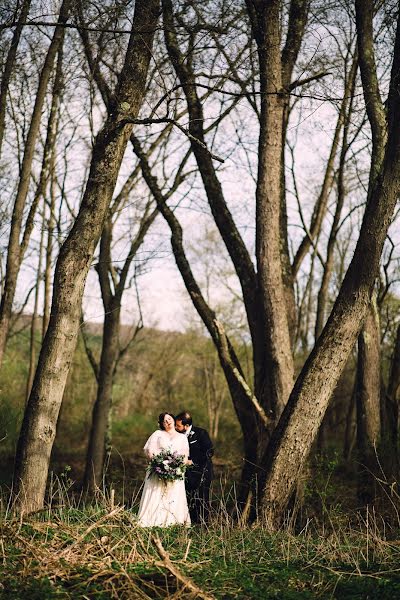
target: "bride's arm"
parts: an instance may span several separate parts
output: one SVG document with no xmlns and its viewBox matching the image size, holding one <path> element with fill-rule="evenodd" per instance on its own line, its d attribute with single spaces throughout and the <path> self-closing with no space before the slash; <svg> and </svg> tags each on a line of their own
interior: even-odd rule
<svg viewBox="0 0 400 600">
<path fill-rule="evenodd" d="M 143 449 L 146 457 L 149 459 L 153 457 L 155 455 L 159 453 L 158 441 L 159 437 L 159 431 L 155 431 L 148 439 Z"/>
</svg>

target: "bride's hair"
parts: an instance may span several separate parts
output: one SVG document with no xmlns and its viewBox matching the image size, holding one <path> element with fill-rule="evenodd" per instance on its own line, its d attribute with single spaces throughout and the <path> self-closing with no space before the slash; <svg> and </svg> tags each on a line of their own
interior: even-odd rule
<svg viewBox="0 0 400 600">
<path fill-rule="evenodd" d="M 175 423 L 175 419 L 176 420 L 174 415 L 170 413 L 166 412 L 164 412 L 160 414 L 158 420 L 159 425 L 162 430 L 165 430 L 164 424 L 163 422 L 166 415 L 167 415 L 171 416 L 174 420 Z"/>
</svg>

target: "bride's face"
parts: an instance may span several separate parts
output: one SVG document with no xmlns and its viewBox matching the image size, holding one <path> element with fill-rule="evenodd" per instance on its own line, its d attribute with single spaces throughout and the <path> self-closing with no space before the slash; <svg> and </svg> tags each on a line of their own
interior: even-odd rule
<svg viewBox="0 0 400 600">
<path fill-rule="evenodd" d="M 174 420 L 171 415 L 167 414 L 168 415 L 165 415 L 163 422 L 164 427 L 166 431 L 170 431 L 175 428 L 175 424 Z"/>
</svg>

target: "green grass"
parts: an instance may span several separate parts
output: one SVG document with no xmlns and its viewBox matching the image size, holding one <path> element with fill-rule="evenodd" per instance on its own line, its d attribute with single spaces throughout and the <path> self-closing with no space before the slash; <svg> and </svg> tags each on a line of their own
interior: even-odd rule
<svg viewBox="0 0 400 600">
<path fill-rule="evenodd" d="M 110 513 L 103 504 L 84 508 L 66 508 L 46 511 L 23 521 L 10 517 L 3 517 L 0 524 L 0 598 L 15 599 L 25 598 L 45 600 L 56 598 L 165 598 L 174 596 L 180 598 L 199 597 L 184 586 L 182 577 L 211 597 L 218 599 L 262 599 L 298 600 L 310 598 L 392 599 L 400 597 L 400 544 L 377 533 L 376 524 L 366 526 L 361 518 L 356 525 L 339 521 L 319 531 L 314 530 L 311 523 L 298 535 L 287 529 L 271 534 L 260 525 L 245 528 L 234 525 L 224 511 L 215 516 L 209 527 L 173 528 L 153 530 L 139 528 L 131 511 L 119 507 Z M 156 546 L 158 538 L 180 577 L 172 574 Z"/>
</svg>

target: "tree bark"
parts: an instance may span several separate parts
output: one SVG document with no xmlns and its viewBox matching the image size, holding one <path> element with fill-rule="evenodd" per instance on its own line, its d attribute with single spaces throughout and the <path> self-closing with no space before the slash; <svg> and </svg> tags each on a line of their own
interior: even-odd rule
<svg viewBox="0 0 400 600">
<path fill-rule="evenodd" d="M 159 0 L 138 0 L 135 5 L 131 34 L 123 68 L 119 77 L 116 93 L 104 125 L 95 139 L 89 176 L 79 212 L 71 231 L 61 249 L 55 271 L 51 317 L 43 344 L 29 401 L 25 412 L 18 444 L 14 475 L 14 487 L 16 498 L 16 505 L 20 511 L 29 512 L 40 509 L 43 505 L 51 451 L 54 440 L 57 420 L 67 377 L 75 348 L 79 329 L 82 296 L 87 275 L 114 190 L 120 167 L 132 127 L 125 119 L 135 119 L 142 103 L 159 10 Z"/>
<path fill-rule="evenodd" d="M 260 162 L 257 197 L 257 220 L 264 219 L 263 224 L 257 223 L 257 255 L 259 274 L 255 272 L 250 256 L 228 209 L 205 139 L 203 110 L 196 88 L 196 79 L 191 60 L 179 47 L 172 4 L 171 0 L 163 0 L 164 30 L 168 53 L 184 92 L 188 108 L 192 150 L 196 160 L 214 219 L 231 258 L 241 285 L 253 349 L 254 395 L 240 385 L 233 374 L 238 367 L 237 363 L 225 353 L 221 354 L 221 340 L 204 305 L 197 302 L 197 291 L 189 291 L 193 301 L 207 327 L 219 353 L 221 364 L 227 378 L 235 408 L 244 433 L 246 478 L 247 484 L 258 459 L 260 446 L 265 446 L 275 422 L 287 399 L 293 383 L 293 363 L 287 311 L 282 306 L 293 306 L 293 279 L 282 278 L 282 268 L 288 261 L 287 244 L 282 246 L 281 233 L 287 226 L 280 213 L 282 173 L 283 108 L 282 69 L 280 49 L 280 2 L 248 2 L 247 6 L 259 48 L 261 80 L 262 116 L 260 136 Z M 290 11 L 287 44 L 283 52 L 285 80 L 290 80 L 304 31 L 308 7 L 306 0 L 293 0 Z M 260 404 L 269 419 L 267 429 L 259 420 L 259 410 L 251 411 L 253 400 Z M 182 265 L 181 276 L 189 271 L 188 265 Z M 271 73 L 266 67 L 272 65 Z"/>
<path fill-rule="evenodd" d="M 31 323 L 30 332 L 29 364 L 26 391 L 26 402 L 28 401 L 32 385 L 36 362 L 36 352 L 35 348 L 36 344 L 36 337 L 39 327 L 38 311 L 39 307 L 39 296 L 42 273 L 42 260 L 44 240 L 45 224 L 45 203 L 43 203 L 43 213 L 42 226 L 40 238 L 38 264 L 35 290 L 34 305 Z"/>
<path fill-rule="evenodd" d="M 97 269 L 105 315 L 100 366 L 96 363 L 85 341 L 86 350 L 95 373 L 98 386 L 96 399 L 93 409 L 92 422 L 87 454 L 83 486 L 91 493 L 100 485 L 104 468 L 107 432 L 110 432 L 109 424 L 111 420 L 112 402 L 112 389 L 115 375 L 120 358 L 125 350 L 121 351 L 119 342 L 121 302 L 130 266 L 145 237 L 146 233 L 158 214 L 157 208 L 149 215 L 150 202 L 146 208 L 137 235 L 132 243 L 119 278 L 112 267 L 111 251 L 113 224 L 113 217 L 117 211 L 121 209 L 122 204 L 128 200 L 140 168 L 139 163 L 126 181 L 120 192 L 113 202 L 101 238 L 99 263 Z M 98 60 L 94 60 L 93 51 L 87 32 L 83 26 L 80 33 L 89 67 L 106 107 L 112 102 L 112 93 L 110 87 L 103 77 L 100 69 Z M 149 153 L 156 149 L 166 133 L 165 129 L 151 144 Z M 110 275 L 114 282 L 115 289 L 114 294 L 110 283 Z M 79 15 L 82 26 L 84 24 L 84 18 L 81 10 Z"/>
<path fill-rule="evenodd" d="M 357 418 L 357 444 L 359 464 L 358 483 L 358 496 L 360 501 L 365 504 L 372 502 L 375 496 L 375 477 L 378 467 L 377 455 L 381 432 L 381 419 L 380 415 L 381 409 L 380 395 L 381 391 L 381 377 L 380 366 L 381 362 L 380 349 L 380 331 L 378 309 L 375 295 L 372 300 L 358 340 L 357 385 L 356 396 Z"/>
<path fill-rule="evenodd" d="M 373 18 L 375 10 L 375 4 L 370 0 L 355 0 L 358 49 L 360 71 L 362 82 L 366 110 L 371 129 L 372 137 L 372 153 L 369 182 L 369 191 L 372 191 L 373 184 L 381 169 L 385 153 L 385 147 L 387 139 L 387 127 L 386 112 L 381 97 L 375 59 L 373 27 Z"/>
<path fill-rule="evenodd" d="M 388 471 L 387 475 L 393 479 L 398 480 L 400 468 L 399 452 L 398 445 L 399 417 L 399 407 L 398 392 L 400 385 L 400 324 L 396 332 L 396 337 L 392 355 L 389 377 L 383 409 L 382 437 L 384 446 L 388 459 L 385 463 Z"/>
<path fill-rule="evenodd" d="M 210 333 L 218 353 L 221 365 L 228 383 L 234 408 L 243 432 L 244 448 L 244 460 L 241 481 L 241 500 L 246 497 L 258 458 L 259 441 L 268 439 L 273 425 L 271 399 L 268 395 L 264 314 L 258 280 L 251 258 L 226 203 L 221 185 L 216 173 L 205 139 L 203 110 L 196 88 L 196 79 L 191 66 L 191 59 L 186 59 L 179 46 L 175 25 L 174 14 L 171 0 L 162 0 L 164 24 L 164 33 L 169 56 L 184 91 L 188 109 L 192 151 L 196 160 L 213 217 L 230 256 L 240 283 L 253 347 L 254 394 L 245 380 L 238 360 L 228 340 L 221 336 L 214 322 L 215 315 L 205 302 L 195 281 L 183 250 L 181 229 L 179 223 L 173 223 L 172 246 L 177 264 L 194 305 Z M 222 349 L 225 342 L 229 349 Z M 158 204 L 159 208 L 163 203 L 162 199 Z M 171 212 L 169 224 L 173 221 Z"/>
<path fill-rule="evenodd" d="M 272 529 L 278 525 L 287 505 L 291 493 L 311 448 L 331 396 L 357 337 L 367 312 L 373 291 L 375 279 L 379 271 L 379 262 L 384 242 L 400 190 L 400 27 L 398 21 L 388 101 L 388 140 L 385 146 L 385 157 L 376 179 L 370 179 L 372 187 L 368 196 L 367 204 L 356 249 L 328 321 L 296 382 L 289 400 L 265 454 L 263 464 L 264 472 L 260 505 L 264 518 Z M 358 29 L 361 45 L 363 41 L 363 30 Z"/>
<path fill-rule="evenodd" d="M 232 261 L 240 283 L 253 347 L 254 383 L 255 395 L 267 412 L 271 413 L 271 404 L 267 393 L 268 389 L 266 383 L 266 346 L 264 336 L 265 327 L 263 310 L 258 281 L 251 258 L 226 203 L 221 185 L 214 167 L 211 156 L 207 148 L 204 130 L 204 117 L 202 105 L 196 90 L 196 79 L 190 64 L 190 59 L 186 60 L 184 55 L 179 46 L 175 26 L 173 9 L 171 0 L 162 0 L 163 9 L 164 27 L 166 44 L 170 59 L 183 88 L 187 104 L 189 117 L 189 131 L 191 135 L 191 147 L 197 163 L 209 204 L 213 217 Z"/>
<path fill-rule="evenodd" d="M 261 111 L 258 172 L 256 196 L 256 242 L 257 270 L 263 305 L 264 321 L 263 335 L 266 341 L 267 396 L 274 419 L 279 417 L 286 403 L 293 385 L 294 368 L 286 302 L 286 295 L 282 273 L 281 248 L 281 172 L 284 108 L 282 78 L 280 15 L 281 0 L 268 0 L 264 2 L 249 2 L 253 33 L 257 43 L 260 67 Z"/>
<path fill-rule="evenodd" d="M 355 445 L 356 441 L 356 433 L 357 429 L 356 420 L 356 403 L 357 381 L 357 375 L 355 379 L 347 410 L 343 452 L 343 457 L 345 461 L 349 461 L 351 455 Z"/>
<path fill-rule="evenodd" d="M 285 171 L 286 167 L 286 143 L 290 112 L 290 98 L 289 91 L 294 70 L 306 28 L 310 4 L 309 0 L 292 0 L 290 4 L 287 35 L 281 57 L 282 67 L 282 84 L 284 92 L 283 101 L 282 143 L 281 166 L 281 192 L 280 225 L 281 257 L 283 283 L 286 300 L 286 308 L 288 324 L 292 347 L 295 345 L 297 317 L 296 302 L 294 290 L 294 281 L 290 259 L 288 236 Z"/>
<path fill-rule="evenodd" d="M 354 93 L 358 60 L 357 56 L 354 56 L 347 84 L 345 88 L 345 97 L 347 97 L 347 101 L 343 100 L 341 111 L 344 111 L 343 122 L 343 136 L 339 162 L 337 190 L 337 200 L 335 212 L 328 241 L 326 258 L 323 270 L 321 285 L 318 293 L 316 322 L 315 327 L 315 340 L 319 337 L 324 325 L 326 309 L 328 298 L 328 291 L 334 264 L 334 252 L 341 215 L 346 195 L 345 184 L 345 175 L 346 159 L 349 148 L 348 141 L 348 131 L 351 120 Z"/>
</svg>

